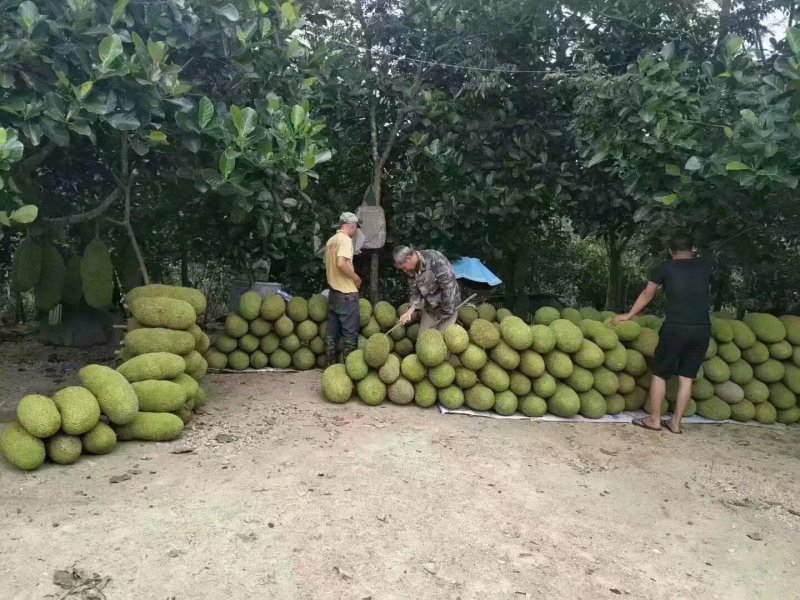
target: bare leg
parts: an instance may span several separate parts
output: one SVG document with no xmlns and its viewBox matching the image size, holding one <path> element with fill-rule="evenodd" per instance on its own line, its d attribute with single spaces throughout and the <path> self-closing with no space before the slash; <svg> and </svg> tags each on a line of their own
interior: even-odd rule
<svg viewBox="0 0 800 600">
<path fill-rule="evenodd" d="M 668 426 L 673 432 L 682 432 L 682 419 L 691 396 L 693 381 L 691 378 L 679 376 L 679 389 L 676 407 Z"/>
<path fill-rule="evenodd" d="M 661 427 L 661 409 L 665 398 L 666 386 L 666 382 L 663 378 L 653 375 L 650 386 L 650 402 L 651 410 L 650 414 L 643 421 L 653 428 L 658 429 Z"/>
</svg>

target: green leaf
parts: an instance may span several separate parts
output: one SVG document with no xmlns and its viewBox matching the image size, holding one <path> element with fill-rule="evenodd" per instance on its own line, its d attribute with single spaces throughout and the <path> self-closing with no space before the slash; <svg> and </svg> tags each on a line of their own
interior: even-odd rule
<svg viewBox="0 0 800 600">
<path fill-rule="evenodd" d="M 165 133 L 158 130 L 154 130 L 149 133 L 149 138 L 152 142 L 162 143 L 167 141 L 167 137 Z"/>
<path fill-rule="evenodd" d="M 40 15 L 37 7 L 32 1 L 25 1 L 20 4 L 18 8 L 18 13 L 21 23 L 28 34 L 32 33 L 33 29 L 40 19 Z"/>
<path fill-rule="evenodd" d="M 269 110 L 274 111 L 279 110 L 282 102 L 280 97 L 272 92 L 267 93 L 268 106 Z"/>
<path fill-rule="evenodd" d="M 106 119 L 109 124 L 114 128 L 119 130 L 128 131 L 137 130 L 140 126 L 140 121 L 131 113 L 115 113 Z"/>
<path fill-rule="evenodd" d="M 696 171 L 702 169 L 702 163 L 698 156 L 691 156 L 684 165 L 684 169 L 691 171 Z"/>
<path fill-rule="evenodd" d="M 29 224 L 36 220 L 38 213 L 38 207 L 34 205 L 23 205 L 23 206 L 13 211 L 9 216 L 10 220 L 20 224 Z"/>
<path fill-rule="evenodd" d="M 124 16 L 128 4 L 130 0 L 118 0 L 114 5 L 110 22 L 111 27 Z"/>
<path fill-rule="evenodd" d="M 743 39 L 737 36 L 733 36 L 728 38 L 726 42 L 726 52 L 730 55 L 735 54 L 740 51 L 743 45 Z"/>
<path fill-rule="evenodd" d="M 151 41 L 147 41 L 147 46 L 148 54 L 154 63 L 159 64 L 163 61 L 166 56 L 167 51 L 166 44 L 162 41 L 155 42 Z"/>
<path fill-rule="evenodd" d="M 99 48 L 99 55 L 102 67 L 107 69 L 116 58 L 123 54 L 123 49 L 120 37 L 116 34 L 105 37 L 100 43 Z"/>
<path fill-rule="evenodd" d="M 294 24 L 297 19 L 297 15 L 292 3 L 287 1 L 282 4 L 280 8 L 281 14 L 290 24 Z"/>
<path fill-rule="evenodd" d="M 77 91 L 77 95 L 78 99 L 82 100 L 88 96 L 91 92 L 93 88 L 93 81 L 86 81 L 80 85 Z"/>
<path fill-rule="evenodd" d="M 257 113 L 252 107 L 245 107 L 242 111 L 242 129 L 240 130 L 240 134 L 243 138 L 252 133 L 256 126 L 257 120 Z"/>
<path fill-rule="evenodd" d="M 599 152 L 594 155 L 587 164 L 587 168 L 591 168 L 606 159 L 607 153 L 603 151 L 604 152 Z"/>
<path fill-rule="evenodd" d="M 674 42 L 669 42 L 662 47 L 660 54 L 664 60 L 669 61 L 674 57 L 675 53 L 675 46 Z"/>
<path fill-rule="evenodd" d="M 214 108 L 213 104 L 209 98 L 204 97 L 199 101 L 198 118 L 198 124 L 201 129 L 205 129 L 212 121 L 214 114 Z"/>
<path fill-rule="evenodd" d="M 239 107 L 235 105 L 231 105 L 230 110 L 232 120 L 235 127 L 240 136 L 242 135 L 242 131 L 244 123 L 244 116 L 242 111 Z"/>
<path fill-rule="evenodd" d="M 8 136 L 7 132 L 5 128 L 0 127 L 0 147 L 2 147 L 6 142 L 8 138 Z"/>
<path fill-rule="evenodd" d="M 214 12 L 232 22 L 237 22 L 240 18 L 240 14 L 237 8 L 233 4 L 229 3 L 221 7 L 215 8 Z"/>
<path fill-rule="evenodd" d="M 726 164 L 726 170 L 729 171 L 752 170 L 749 166 L 741 162 L 737 161 L 731 161 Z"/>
<path fill-rule="evenodd" d="M 788 44 L 793 53 L 797 56 L 800 56 L 800 29 L 793 27 L 787 29 L 786 38 Z"/>
<path fill-rule="evenodd" d="M 261 14 L 267 14 L 269 11 L 269 7 L 265 2 L 261 1 L 258 4 L 258 9 Z"/>
<path fill-rule="evenodd" d="M 281 202 L 284 207 L 289 208 L 295 208 L 297 207 L 299 203 L 297 199 L 289 197 L 285 198 L 281 201 Z"/>
<path fill-rule="evenodd" d="M 227 180 L 235 168 L 236 157 L 236 153 L 229 149 L 222 153 L 219 163 L 219 170 L 225 180 Z"/>
<path fill-rule="evenodd" d="M 681 172 L 679 167 L 673 164 L 669 164 L 665 166 L 665 170 L 667 174 L 674 176 L 681 176 Z"/>
<path fill-rule="evenodd" d="M 730 139 L 734 137 L 734 132 L 730 127 L 726 126 L 723 129 L 725 136 Z"/>
<path fill-rule="evenodd" d="M 294 105 L 291 112 L 291 120 L 293 127 L 297 130 L 302 124 L 306 118 L 306 114 L 305 110 L 302 106 L 298 105 Z"/>
<path fill-rule="evenodd" d="M 308 176 L 306 173 L 300 173 L 299 177 L 299 181 L 301 190 L 303 190 L 307 188 L 309 183 Z"/>
<path fill-rule="evenodd" d="M 0 211 L 0 225 L 7 227 L 11 227 L 11 223 L 6 212 L 7 211 Z M 2 189 L 1 185 L 0 189 Z"/>
<path fill-rule="evenodd" d="M 329 149 L 324 151 L 316 155 L 316 164 L 323 163 L 329 161 L 332 157 L 332 153 Z"/>
<path fill-rule="evenodd" d="M 677 198 L 677 195 L 673 193 L 669 194 L 663 193 L 659 193 L 654 198 L 662 203 L 666 206 L 669 206 L 673 204 Z"/>
</svg>

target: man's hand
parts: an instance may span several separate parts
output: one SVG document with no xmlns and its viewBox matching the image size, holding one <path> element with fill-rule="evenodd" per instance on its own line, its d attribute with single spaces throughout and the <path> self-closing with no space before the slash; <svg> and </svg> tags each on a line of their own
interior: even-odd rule
<svg viewBox="0 0 800 600">
<path fill-rule="evenodd" d="M 356 275 L 355 276 L 353 280 L 358 290 L 359 289 L 360 289 L 362 282 L 360 276 Z"/>
<path fill-rule="evenodd" d="M 624 321 L 628 321 L 632 319 L 634 317 L 629 313 L 625 313 L 623 314 L 622 314 L 612 318 L 611 322 L 614 326 Z"/>
<path fill-rule="evenodd" d="M 407 310 L 399 319 L 400 323 L 404 326 L 411 322 L 416 311 L 413 307 Z"/>
</svg>

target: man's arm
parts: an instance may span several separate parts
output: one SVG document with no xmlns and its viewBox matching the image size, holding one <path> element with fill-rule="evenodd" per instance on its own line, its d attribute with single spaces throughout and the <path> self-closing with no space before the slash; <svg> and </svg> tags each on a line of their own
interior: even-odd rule
<svg viewBox="0 0 800 600">
<path fill-rule="evenodd" d="M 352 264 L 352 260 L 342 256 L 338 256 L 336 260 L 336 265 L 338 269 L 352 280 L 353 280 L 356 285 L 356 287 L 360 287 L 361 283 L 361 279 L 356 273 Z"/>
<path fill-rule="evenodd" d="M 409 309 L 401 316 L 399 320 L 402 325 L 406 325 L 411 322 L 416 311 L 422 309 L 423 305 L 423 299 L 416 285 L 415 279 L 413 277 L 409 279 L 410 296 Z"/>
<path fill-rule="evenodd" d="M 654 298 L 658 290 L 658 284 L 649 280 L 647 284 L 640 294 L 629 312 L 613 318 L 612 323 L 614 324 L 631 319 L 638 315 Z"/>
</svg>

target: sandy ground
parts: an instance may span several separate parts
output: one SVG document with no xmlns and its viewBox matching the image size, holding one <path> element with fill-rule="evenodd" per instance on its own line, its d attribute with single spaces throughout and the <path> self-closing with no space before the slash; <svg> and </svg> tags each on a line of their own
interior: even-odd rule
<svg viewBox="0 0 800 600">
<path fill-rule="evenodd" d="M 85 457 L 69 468 L 50 465 L 28 475 L 0 463 L 0 596 L 4 599 L 76 598 L 208 600 L 215 599 L 585 599 L 622 597 L 656 599 L 800 599 L 800 431 L 777 431 L 741 426 L 687 426 L 685 435 L 652 434 L 624 425 L 530 423 L 450 415 L 411 407 L 326 404 L 318 395 L 319 373 L 217 375 L 206 378 L 211 401 L 177 443 L 126 443 L 106 457 Z M 45 392 L 72 383 L 82 353 L 21 344 L 0 344 L 0 413 L 5 415 L 24 391 Z M 106 582 L 104 592 L 73 595 L 53 583 L 55 571 L 73 569 Z M 43 361 L 52 371 L 31 367 L 34 360 Z"/>
</svg>

